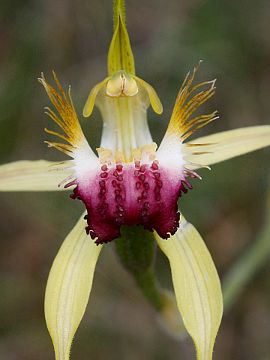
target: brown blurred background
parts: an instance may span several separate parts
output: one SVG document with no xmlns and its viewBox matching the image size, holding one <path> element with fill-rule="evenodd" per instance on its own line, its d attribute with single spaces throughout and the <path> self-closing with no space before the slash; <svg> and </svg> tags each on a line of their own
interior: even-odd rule
<svg viewBox="0 0 270 360">
<path fill-rule="evenodd" d="M 127 0 L 127 20 L 136 62 L 137 74 L 155 86 L 165 107 L 161 118 L 149 111 L 149 120 L 155 141 L 159 142 L 167 125 L 177 92 L 186 73 L 200 58 L 204 60 L 199 73 L 199 79 L 217 78 L 217 93 L 209 107 L 219 110 L 221 118 L 201 131 L 200 135 L 243 126 L 269 124 L 270 112 L 270 49 L 269 32 L 270 4 L 268 0 L 249 1 L 245 0 L 162 0 L 136 1 Z M 74 102 L 79 113 L 92 86 L 106 76 L 106 55 L 112 32 L 112 3 L 107 0 L 54 1 L 50 0 L 1 0 L 0 8 L 0 163 L 22 159 L 64 159 L 61 153 L 46 148 L 43 142 L 47 137 L 42 130 L 50 122 L 43 114 L 43 106 L 48 105 L 48 100 L 37 79 L 41 71 L 49 76 L 52 69 L 56 70 L 59 77 L 65 85 L 72 84 Z M 15 360 L 53 360 L 53 351 L 43 316 L 43 298 L 47 276 L 54 257 L 62 241 L 82 211 L 81 203 L 69 200 L 67 193 L 1 193 L 0 242 L 0 359 Z M 159 328 L 153 311 L 135 286 L 133 280 L 118 264 L 112 243 L 106 247 L 99 261 L 89 306 L 72 348 L 72 359 L 151 360 L 195 359 L 195 353 L 190 340 L 177 343 Z M 194 183 L 194 189 L 181 199 L 181 208 L 187 217 L 201 232 L 212 255 L 220 275 L 224 277 L 245 251 L 256 241 L 265 222 L 266 195 L 268 190 L 269 150 L 263 150 L 214 166 L 211 172 L 202 169 L 203 182 Z M 215 349 L 214 360 L 270 360 L 270 266 L 267 260 L 258 270 L 224 317 Z M 100 117 L 96 109 L 89 120 L 81 120 L 92 147 L 98 146 L 101 126 Z M 165 259 L 159 254 L 157 260 L 159 277 L 162 284 L 171 287 L 169 268 Z"/>
</svg>

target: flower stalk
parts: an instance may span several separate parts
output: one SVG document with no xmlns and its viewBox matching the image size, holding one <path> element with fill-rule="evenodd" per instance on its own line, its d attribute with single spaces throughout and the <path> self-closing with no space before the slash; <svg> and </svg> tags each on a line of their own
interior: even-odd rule
<svg viewBox="0 0 270 360">
<path fill-rule="evenodd" d="M 266 262 L 270 256 L 270 224 L 269 220 L 270 216 L 270 191 L 268 191 L 266 202 L 266 206 L 264 226 L 263 227 L 255 242 L 251 244 L 249 248 L 244 252 L 227 273 L 223 281 L 223 288 L 224 308 L 225 312 L 229 310 L 237 300 L 247 285 L 259 270 Z M 270 175 L 268 178 L 268 182 L 270 185 Z"/>
<path fill-rule="evenodd" d="M 156 279 L 154 271 L 155 243 L 153 234 L 144 230 L 141 226 L 129 227 L 124 226 L 121 230 L 121 237 L 115 241 L 116 251 L 123 266 L 134 278 L 138 286 L 146 298 L 157 311 L 161 311 L 164 306 L 162 291 Z"/>
</svg>

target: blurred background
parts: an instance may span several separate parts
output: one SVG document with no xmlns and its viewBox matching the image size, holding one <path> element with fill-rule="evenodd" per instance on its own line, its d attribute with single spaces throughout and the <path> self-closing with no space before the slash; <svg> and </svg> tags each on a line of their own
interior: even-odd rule
<svg viewBox="0 0 270 360">
<path fill-rule="evenodd" d="M 149 109 L 149 121 L 155 142 L 159 142 L 166 128 L 177 92 L 185 75 L 200 59 L 204 60 L 198 75 L 199 79 L 217 79 L 217 94 L 208 106 L 213 110 L 218 109 L 221 118 L 200 131 L 197 136 L 243 126 L 270 124 L 270 51 L 269 30 L 270 2 L 266 0 L 248 1 L 208 0 L 127 0 L 127 21 L 136 62 L 137 74 L 155 87 L 164 105 L 164 114 L 158 117 Z M 106 76 L 106 55 L 112 32 L 112 3 L 107 0 L 54 1 L 50 0 L 1 0 L 0 8 L 0 162 L 30 159 L 63 160 L 63 154 L 47 148 L 43 142 L 48 136 L 42 131 L 49 122 L 42 110 L 49 102 L 37 79 L 42 70 L 48 77 L 53 68 L 65 86 L 72 83 L 74 101 L 79 114 L 92 86 Z M 238 272 L 228 275 L 243 256 L 245 274 L 245 253 L 250 255 L 253 276 L 249 275 L 246 286 L 236 286 L 240 294 L 228 293 L 228 305 L 215 348 L 214 359 L 270 360 L 270 264 L 267 257 L 267 241 L 261 242 L 262 232 L 269 219 L 266 210 L 266 200 L 269 189 L 269 150 L 265 149 L 212 167 L 212 171 L 200 170 L 204 181 L 194 183 L 194 189 L 181 199 L 180 206 L 185 215 L 200 231 L 211 253 L 222 279 L 237 278 Z M 69 200 L 67 193 L 1 193 L 0 242 L 0 359 L 15 360 L 53 360 L 53 351 L 43 316 L 43 300 L 46 281 L 52 261 L 63 239 L 75 223 L 82 210 L 82 204 Z M 150 360 L 195 359 L 195 352 L 189 339 L 177 343 L 158 327 L 155 314 L 136 287 L 132 278 L 119 265 L 112 244 L 106 246 L 98 264 L 88 309 L 77 334 L 72 350 L 72 359 Z M 91 119 L 81 119 L 91 146 L 98 147 L 102 122 L 96 109 Z M 158 253 L 157 264 L 160 282 L 171 289 L 170 271 L 166 260 Z M 264 239 L 270 240 L 270 234 L 265 230 Z"/>
</svg>

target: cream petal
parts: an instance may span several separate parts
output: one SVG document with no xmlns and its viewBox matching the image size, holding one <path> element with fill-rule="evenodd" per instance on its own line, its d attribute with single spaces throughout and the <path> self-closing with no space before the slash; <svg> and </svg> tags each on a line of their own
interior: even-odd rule
<svg viewBox="0 0 270 360">
<path fill-rule="evenodd" d="M 221 288 L 219 278 L 210 255 L 200 235 L 197 231 L 194 226 L 182 218 L 180 227 L 176 234 L 167 240 L 163 240 L 155 234 L 158 244 L 161 249 L 168 258 L 171 267 L 172 277 L 178 308 L 187 331 L 193 339 L 196 347 L 198 360 L 208 360 L 212 359 L 212 353 L 215 339 L 220 325 L 223 309 Z"/>
<path fill-rule="evenodd" d="M 93 277 L 96 264 L 102 246 L 97 246 L 85 232 L 85 223 L 83 215 L 63 243 L 54 261 L 50 272 L 46 289 L 45 300 L 45 315 L 48 329 L 52 339 L 54 347 L 56 360 L 69 360 L 71 344 L 75 333 L 84 314 L 88 301 L 92 285 Z"/>
<path fill-rule="evenodd" d="M 61 163 L 42 160 L 30 161 L 25 160 L 5 164 L 0 166 L 0 191 L 48 191 L 65 190 L 63 186 L 57 186 L 72 174 L 71 166 L 72 162 L 70 161 L 66 161 Z"/>
<path fill-rule="evenodd" d="M 103 128 L 100 148 L 105 148 L 110 149 L 114 154 L 118 151 L 122 152 L 126 159 L 132 160 L 132 154 L 134 149 L 149 144 L 153 142 L 149 129 L 147 121 L 147 114 L 146 110 L 149 104 L 149 100 L 146 92 L 139 88 L 139 92 L 134 96 L 111 97 L 104 94 L 98 96 L 96 104 L 100 110 L 103 121 Z"/>
<path fill-rule="evenodd" d="M 185 144 L 185 151 L 188 153 L 187 160 L 195 164 L 192 168 L 194 169 L 213 164 L 253 151 L 257 150 L 270 145 L 270 128 L 269 124 L 264 126 L 257 126 L 249 127 L 226 131 L 199 138 Z M 193 145 L 195 144 L 199 144 L 198 146 Z"/>
</svg>

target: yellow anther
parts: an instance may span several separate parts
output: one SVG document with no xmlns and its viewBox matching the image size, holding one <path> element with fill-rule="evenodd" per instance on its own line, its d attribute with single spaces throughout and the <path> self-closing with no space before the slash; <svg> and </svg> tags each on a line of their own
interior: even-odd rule
<svg viewBox="0 0 270 360">
<path fill-rule="evenodd" d="M 113 156 L 113 154 L 111 150 L 110 149 L 102 148 L 98 148 L 96 149 L 99 157 L 100 163 L 103 164 L 105 163 L 110 164 L 112 160 Z"/>
<path fill-rule="evenodd" d="M 115 157 L 114 155 L 115 161 L 115 163 L 124 163 L 125 157 L 124 159 L 124 155 L 122 151 L 117 150 L 116 152 L 115 150 Z"/>
<path fill-rule="evenodd" d="M 135 162 L 136 161 L 140 161 L 141 159 L 141 154 L 142 156 L 141 149 L 142 148 L 136 148 L 132 150 L 132 156 Z"/>
<path fill-rule="evenodd" d="M 156 154 L 157 144 L 155 143 L 150 143 L 152 144 L 147 144 L 142 147 L 142 152 L 148 156 L 149 160 L 153 161 L 154 160 L 156 159 Z"/>
</svg>

